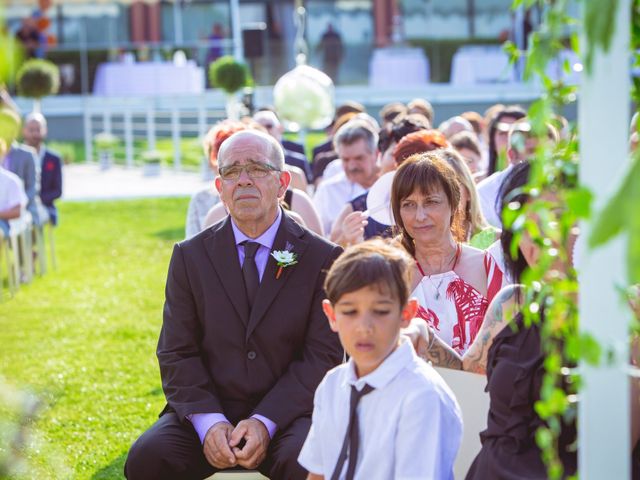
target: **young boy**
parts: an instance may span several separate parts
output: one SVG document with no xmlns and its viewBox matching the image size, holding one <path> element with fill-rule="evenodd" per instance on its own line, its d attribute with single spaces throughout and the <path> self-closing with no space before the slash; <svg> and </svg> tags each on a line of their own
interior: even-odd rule
<svg viewBox="0 0 640 480">
<path fill-rule="evenodd" d="M 329 371 L 315 393 L 312 426 L 298 459 L 299 463 L 310 472 L 307 480 L 368 479 L 452 479 L 454 462 L 461 438 L 461 414 L 454 396 L 442 379 L 429 365 L 417 357 L 410 342 L 400 335 L 401 328 L 407 326 L 417 310 L 417 300 L 409 299 L 411 259 L 402 251 L 379 240 L 363 243 L 347 249 L 332 266 L 324 283 L 328 300 L 324 300 L 323 307 L 332 330 L 337 333 L 350 361 Z"/>
</svg>

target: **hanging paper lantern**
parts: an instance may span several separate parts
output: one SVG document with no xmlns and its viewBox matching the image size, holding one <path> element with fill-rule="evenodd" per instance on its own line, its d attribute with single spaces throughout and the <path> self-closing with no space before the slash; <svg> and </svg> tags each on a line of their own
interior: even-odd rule
<svg viewBox="0 0 640 480">
<path fill-rule="evenodd" d="M 333 118 L 334 112 L 334 87 L 331 78 L 322 72 L 307 65 L 299 65 L 279 79 L 273 89 L 274 101 L 277 112 L 284 121 L 286 128 L 292 131 L 309 128 L 314 129 L 321 129 L 329 125 Z"/>
</svg>

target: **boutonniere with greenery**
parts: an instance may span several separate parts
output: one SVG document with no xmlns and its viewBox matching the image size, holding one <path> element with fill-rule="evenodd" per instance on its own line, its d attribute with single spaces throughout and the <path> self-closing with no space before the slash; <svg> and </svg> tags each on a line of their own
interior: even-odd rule
<svg viewBox="0 0 640 480">
<path fill-rule="evenodd" d="M 272 257 L 276 260 L 278 268 L 275 278 L 278 279 L 281 275 L 284 268 L 297 264 L 297 255 L 289 250 L 283 250 L 281 251 L 274 251 L 271 253 Z"/>
</svg>

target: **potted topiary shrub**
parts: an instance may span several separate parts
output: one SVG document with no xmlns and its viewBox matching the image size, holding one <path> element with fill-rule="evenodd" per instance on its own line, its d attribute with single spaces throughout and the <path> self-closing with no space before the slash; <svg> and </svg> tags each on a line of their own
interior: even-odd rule
<svg viewBox="0 0 640 480">
<path fill-rule="evenodd" d="M 156 176 L 160 175 L 162 163 L 164 156 L 160 151 L 155 150 L 151 150 L 143 153 L 142 157 L 143 163 L 143 176 Z"/>
<path fill-rule="evenodd" d="M 43 97 L 58 93 L 60 85 L 60 76 L 58 67 L 50 61 L 39 59 L 29 59 L 19 68 L 17 75 L 17 85 L 18 93 L 23 96 L 34 99 L 33 112 L 40 112 L 40 102 Z"/>
<path fill-rule="evenodd" d="M 228 119 L 238 119 L 239 115 L 238 106 L 237 92 L 245 87 L 253 85 L 253 81 L 246 65 L 237 61 L 231 56 L 223 56 L 210 64 L 209 69 L 209 80 L 212 85 L 225 91 L 227 95 L 227 103 L 226 107 Z"/>
<path fill-rule="evenodd" d="M 113 163 L 114 153 L 114 149 L 119 143 L 119 139 L 111 133 L 106 132 L 102 132 L 94 135 L 94 142 L 98 155 L 98 161 L 101 169 L 106 170 L 110 168 Z"/>
</svg>

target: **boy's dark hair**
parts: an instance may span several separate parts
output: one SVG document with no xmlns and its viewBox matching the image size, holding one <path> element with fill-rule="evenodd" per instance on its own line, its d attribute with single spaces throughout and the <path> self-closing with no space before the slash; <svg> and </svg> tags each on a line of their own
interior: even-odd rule
<svg viewBox="0 0 640 480">
<path fill-rule="evenodd" d="M 381 239 L 373 239 L 347 248 L 333 264 L 326 277 L 324 287 L 326 295 L 330 302 L 335 305 L 343 295 L 368 286 L 377 286 L 383 289 L 388 288 L 393 296 L 398 299 L 402 306 L 406 305 L 410 294 L 411 270 L 411 259 L 405 251 Z"/>
</svg>

